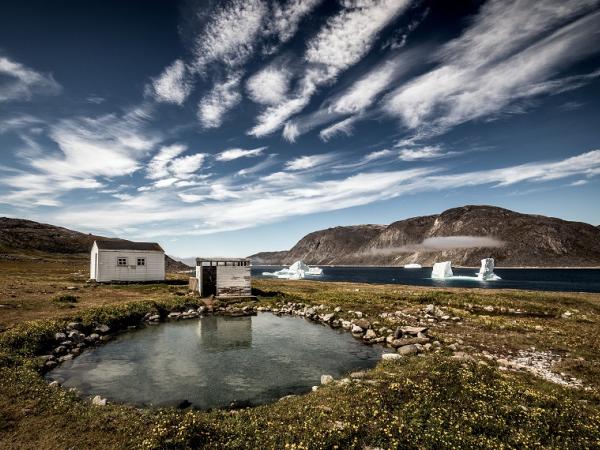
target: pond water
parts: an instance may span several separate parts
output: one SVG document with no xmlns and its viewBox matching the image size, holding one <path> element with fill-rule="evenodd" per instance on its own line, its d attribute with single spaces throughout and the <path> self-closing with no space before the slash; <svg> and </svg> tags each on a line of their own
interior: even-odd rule
<svg viewBox="0 0 600 450">
<path fill-rule="evenodd" d="M 112 401 L 144 406 L 176 406 L 185 401 L 200 409 L 234 406 L 247 406 L 272 402 L 286 395 L 309 392 L 313 385 L 319 385 L 322 373 L 339 377 L 348 372 L 373 367 L 380 358 L 383 348 L 379 346 L 368 346 L 353 338 L 349 333 L 294 317 L 278 317 L 269 313 L 260 313 L 256 316 L 244 317 L 211 316 L 199 319 L 165 323 L 122 334 L 104 345 L 88 350 L 73 360 L 65 362 L 47 374 L 48 379 L 57 380 L 67 388 L 75 387 L 84 395 L 98 395 Z"/>
</svg>

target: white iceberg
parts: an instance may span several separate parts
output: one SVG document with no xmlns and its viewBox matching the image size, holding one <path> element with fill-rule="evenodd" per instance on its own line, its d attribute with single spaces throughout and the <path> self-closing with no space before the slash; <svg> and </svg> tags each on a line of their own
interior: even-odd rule
<svg viewBox="0 0 600 450">
<path fill-rule="evenodd" d="M 404 267 L 406 269 L 420 269 L 423 267 L 419 264 L 415 263 L 408 263 L 410 264 L 405 264 Z"/>
<path fill-rule="evenodd" d="M 273 272 L 263 272 L 262 275 L 265 276 L 270 276 L 282 279 L 287 279 L 296 280 L 303 279 L 306 277 L 317 277 L 323 275 L 323 270 L 318 267 L 310 267 L 302 261 L 297 261 L 288 268 L 285 268 L 279 271 Z"/>
<path fill-rule="evenodd" d="M 479 271 L 476 276 L 481 280 L 487 281 L 498 280 L 502 279 L 494 273 L 494 258 L 486 258 L 481 260 L 481 266 Z"/>
<path fill-rule="evenodd" d="M 453 277 L 453 274 L 450 261 L 446 261 L 444 262 L 435 263 L 433 267 L 431 278 L 438 279 L 450 278 Z"/>
</svg>

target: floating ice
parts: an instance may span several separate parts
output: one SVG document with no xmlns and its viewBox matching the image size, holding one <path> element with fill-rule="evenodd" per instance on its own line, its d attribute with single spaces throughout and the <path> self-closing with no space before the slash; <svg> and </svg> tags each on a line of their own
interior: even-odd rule
<svg viewBox="0 0 600 450">
<path fill-rule="evenodd" d="M 446 262 L 435 263 L 433 267 L 431 278 L 441 279 L 448 278 L 452 278 L 453 274 L 450 261 L 444 261 Z"/>
<path fill-rule="evenodd" d="M 486 258 L 481 260 L 481 266 L 479 272 L 477 273 L 477 277 L 482 280 L 487 281 L 496 280 L 500 280 L 501 278 L 493 273 L 494 269 L 494 258 Z"/>
<path fill-rule="evenodd" d="M 405 264 L 404 267 L 406 269 L 419 269 L 423 267 L 419 264 L 415 263 L 408 263 L 410 264 Z"/>
<path fill-rule="evenodd" d="M 262 275 L 265 276 L 270 276 L 282 279 L 290 279 L 295 280 L 302 279 L 306 277 L 317 277 L 322 275 L 323 271 L 320 267 L 310 267 L 302 261 L 297 261 L 288 268 L 285 268 L 279 271 L 273 272 L 263 272 Z"/>
</svg>

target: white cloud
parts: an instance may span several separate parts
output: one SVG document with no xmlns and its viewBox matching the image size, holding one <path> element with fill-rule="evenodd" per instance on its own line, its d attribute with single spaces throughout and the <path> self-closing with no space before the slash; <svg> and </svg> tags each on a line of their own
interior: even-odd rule
<svg viewBox="0 0 600 450">
<path fill-rule="evenodd" d="M 414 148 L 404 148 L 399 151 L 399 159 L 406 161 L 429 160 L 443 158 L 456 154 L 456 152 L 445 152 L 441 146 L 433 145 L 435 146 L 426 146 Z"/>
<path fill-rule="evenodd" d="M 571 78 L 548 83 L 548 79 L 570 64 L 597 50 L 591 43 L 600 25 L 600 13 L 588 14 L 548 35 L 549 27 L 563 22 L 588 7 L 589 3 L 574 1 L 539 2 L 524 14 L 522 3 L 493 0 L 485 4 L 471 27 L 458 39 L 448 44 L 441 53 L 442 65 L 400 87 L 389 95 L 385 102 L 385 109 L 389 114 L 399 117 L 404 125 L 412 129 L 427 129 L 434 133 L 438 133 L 463 122 L 496 114 L 512 102 L 543 93 L 554 93 L 566 84 L 574 82 Z"/>
<path fill-rule="evenodd" d="M 297 32 L 300 21 L 318 5 L 323 0 L 287 0 L 283 5 L 279 3 L 273 3 L 269 19 L 266 25 L 265 35 L 276 35 L 280 42 L 286 42 Z"/>
<path fill-rule="evenodd" d="M 358 120 L 359 116 L 351 116 L 324 129 L 320 131 L 319 135 L 322 140 L 326 142 L 335 137 L 341 135 L 351 136 L 352 130 L 354 123 Z"/>
<path fill-rule="evenodd" d="M 253 53 L 255 45 L 268 10 L 266 3 L 260 0 L 234 0 L 222 6 L 210 19 L 203 30 L 197 37 L 194 51 L 195 55 L 194 68 L 200 72 L 204 72 L 210 63 L 219 62 L 230 67 L 237 67 L 245 62 L 249 56 Z"/>
<path fill-rule="evenodd" d="M 200 201 L 205 200 L 207 197 L 204 195 L 193 194 L 179 193 L 178 196 L 183 202 L 188 203 L 196 203 Z"/>
<path fill-rule="evenodd" d="M 329 161 L 333 158 L 333 155 L 324 154 L 323 155 L 319 155 L 303 156 L 296 158 L 286 163 L 286 169 L 294 171 L 311 169 Z"/>
<path fill-rule="evenodd" d="M 392 150 L 386 149 L 382 149 L 384 150 L 375 151 L 368 154 L 363 158 L 367 161 L 371 161 L 387 157 L 393 154 Z"/>
<path fill-rule="evenodd" d="M 173 144 L 169 146 L 163 146 L 155 156 L 150 161 L 146 169 L 148 179 L 158 179 L 168 177 L 169 173 L 168 167 L 172 160 L 187 150 L 187 146 L 182 144 Z"/>
<path fill-rule="evenodd" d="M 577 180 L 569 184 L 571 186 L 579 186 L 584 185 L 588 183 L 588 180 L 580 179 L 581 180 Z"/>
<path fill-rule="evenodd" d="M 184 62 L 179 59 L 173 62 L 170 66 L 166 67 L 162 73 L 158 78 L 154 79 L 152 85 L 155 99 L 160 102 L 174 103 L 181 106 L 191 91 L 191 81 L 189 76 L 186 72 L 186 68 Z"/>
<path fill-rule="evenodd" d="M 290 79 L 292 74 L 283 67 L 268 66 L 248 79 L 246 86 L 250 99 L 257 103 L 265 105 L 272 105 L 280 103 L 285 99 L 289 88 Z"/>
<path fill-rule="evenodd" d="M 182 144 L 173 144 L 168 146 L 163 146 L 159 151 L 149 162 L 146 169 L 148 179 L 159 180 L 153 184 L 155 187 L 160 188 L 168 187 L 194 176 L 195 172 L 201 168 L 207 155 L 203 153 L 197 153 L 185 156 L 178 156 L 187 151 L 188 147 Z"/>
<path fill-rule="evenodd" d="M 267 147 L 264 146 L 253 149 L 243 149 L 239 148 L 229 149 L 219 153 L 216 157 L 217 160 L 222 161 L 229 161 L 244 157 L 253 157 L 260 156 Z"/>
<path fill-rule="evenodd" d="M 445 191 L 476 186 L 506 186 L 522 182 L 537 183 L 574 177 L 588 177 L 600 175 L 600 149 L 557 161 L 539 161 L 521 165 L 459 173 L 447 173 L 441 168 L 425 167 L 411 170 L 379 171 L 364 172 L 349 177 L 335 178 L 328 174 L 329 170 L 296 172 L 276 172 L 268 176 L 253 180 L 241 179 L 238 186 L 223 182 L 218 182 L 197 192 L 182 192 L 189 203 L 173 203 L 173 197 L 180 193 L 172 186 L 163 190 L 143 192 L 134 199 L 121 203 L 98 204 L 92 211 L 85 205 L 67 207 L 49 218 L 52 222 L 95 229 L 111 229 L 122 227 L 144 225 L 145 234 L 139 237 L 156 235 L 157 230 L 168 230 L 167 234 L 204 234 L 246 228 L 295 216 L 352 207 L 401 196 L 424 192 Z M 202 199 L 185 195 L 205 196 Z"/>
<path fill-rule="evenodd" d="M 269 107 L 259 115 L 257 124 L 247 133 L 254 136 L 259 137 L 271 134 L 283 126 L 287 120 L 304 109 L 319 87 L 332 81 L 342 72 L 362 59 L 371 48 L 381 30 L 394 21 L 409 4 L 409 0 L 363 0 L 358 2 L 346 2 L 342 11 L 328 20 L 324 27 L 308 43 L 304 58 L 308 65 L 293 96 L 275 105 Z M 296 132 L 290 129 L 287 134 L 291 136 Z"/>
<path fill-rule="evenodd" d="M 29 100 L 36 95 L 57 95 L 61 90 L 61 86 L 54 79 L 51 75 L 38 72 L 6 57 L 0 55 L 0 75 L 7 80 L 0 83 L 0 103 L 12 101 L 25 101 Z"/>
<path fill-rule="evenodd" d="M 328 20 L 327 24 L 308 44 L 305 59 L 311 63 L 324 65 L 326 69 L 326 76 L 330 78 L 335 77 L 341 71 L 346 69 L 360 60 L 370 49 L 379 32 L 396 18 L 410 3 L 406 0 L 366 0 L 358 2 L 347 2 L 346 8 L 342 12 Z"/>
<path fill-rule="evenodd" d="M 201 123 L 204 128 L 217 128 L 223 123 L 225 114 L 234 107 L 241 101 L 240 88 L 240 82 L 241 74 L 237 73 L 227 78 L 225 81 L 215 84 L 211 92 L 200 100 L 198 111 L 198 116 Z"/>
</svg>

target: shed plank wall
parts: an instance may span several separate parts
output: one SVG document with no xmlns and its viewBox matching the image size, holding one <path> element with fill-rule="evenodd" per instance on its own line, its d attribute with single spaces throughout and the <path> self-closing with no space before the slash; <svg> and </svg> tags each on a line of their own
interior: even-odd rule
<svg viewBox="0 0 600 450">
<path fill-rule="evenodd" d="M 98 267 L 97 281 L 105 282 L 112 281 L 153 281 L 165 279 L 165 258 L 163 252 L 141 251 L 135 251 L 129 250 L 125 251 L 99 250 L 98 255 L 99 260 Z M 117 266 L 117 258 L 124 257 L 128 258 L 128 265 L 124 267 Z M 137 266 L 137 258 L 146 258 L 146 266 Z"/>
<path fill-rule="evenodd" d="M 251 296 L 251 285 L 250 266 L 217 266 L 217 296 L 225 297 L 230 296 Z"/>
</svg>

